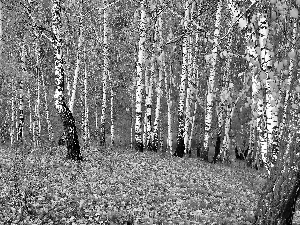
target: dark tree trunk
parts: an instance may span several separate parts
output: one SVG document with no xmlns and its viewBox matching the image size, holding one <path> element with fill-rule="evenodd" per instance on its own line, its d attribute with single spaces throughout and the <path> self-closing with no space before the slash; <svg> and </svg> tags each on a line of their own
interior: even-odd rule
<svg viewBox="0 0 300 225">
<path fill-rule="evenodd" d="M 79 142 L 75 124 L 75 120 L 71 112 L 64 102 L 63 103 L 63 111 L 59 113 L 63 123 L 65 136 L 65 140 L 67 149 L 67 154 L 66 158 L 68 159 L 77 160 L 82 160 L 82 155 L 81 155 Z"/>
<path fill-rule="evenodd" d="M 295 210 L 295 205 L 300 192 L 300 171 L 296 172 L 290 169 L 288 172 L 284 172 L 283 174 L 277 169 L 278 172 L 275 172 L 275 176 L 272 178 L 270 178 L 263 189 L 265 191 L 261 194 L 260 199 L 256 213 L 255 218 L 254 224 L 259 225 L 292 225 L 292 221 Z"/>
<path fill-rule="evenodd" d="M 175 151 L 174 156 L 181 157 L 185 156 L 184 155 L 185 148 L 184 141 L 184 125 L 185 127 L 184 118 L 183 112 L 179 111 L 178 120 L 178 125 L 179 127 L 177 141 L 177 147 Z"/>
<path fill-rule="evenodd" d="M 218 134 L 216 143 L 215 147 L 215 151 L 213 159 L 213 163 L 216 163 L 218 155 L 220 154 L 221 146 L 221 134 Z"/>
<path fill-rule="evenodd" d="M 62 49 L 63 43 L 60 30 L 62 25 L 61 20 L 61 0 L 53 0 L 52 9 L 52 27 L 54 36 L 53 43 L 54 50 L 55 54 L 55 74 L 56 88 L 54 97 L 55 99 L 55 106 L 62 121 L 63 122 L 64 132 L 66 136 L 67 154 L 67 159 L 78 160 L 82 160 L 82 155 L 81 155 L 79 142 L 75 124 L 75 120 L 71 112 L 67 106 L 64 99 L 64 81 L 63 58 Z"/>
</svg>

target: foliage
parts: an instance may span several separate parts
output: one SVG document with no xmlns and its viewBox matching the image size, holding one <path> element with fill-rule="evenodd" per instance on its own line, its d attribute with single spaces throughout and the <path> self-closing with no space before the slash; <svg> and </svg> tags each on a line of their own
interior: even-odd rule
<svg viewBox="0 0 300 225">
<path fill-rule="evenodd" d="M 256 171 L 247 171 L 218 164 L 213 165 L 196 159 L 182 159 L 151 153 L 136 153 L 120 149 L 108 150 L 92 148 L 83 152 L 85 161 L 80 164 L 74 162 L 62 160 L 65 148 L 57 148 L 51 156 L 48 149 L 35 149 L 24 158 L 19 175 L 19 189 L 22 194 L 18 197 L 13 192 L 16 181 L 13 174 L 13 151 L 6 149 L 1 149 L 0 165 L 2 177 L 0 191 L 0 221 L 12 224 L 40 224 L 115 224 L 135 224 L 188 224 L 192 223 L 209 224 L 250 224 L 253 219 L 253 214 L 258 196 L 258 190 L 261 190 L 264 180 Z M 14 205 L 18 198 L 23 204 L 23 211 Z M 24 216 L 19 216 L 22 211 Z"/>
</svg>

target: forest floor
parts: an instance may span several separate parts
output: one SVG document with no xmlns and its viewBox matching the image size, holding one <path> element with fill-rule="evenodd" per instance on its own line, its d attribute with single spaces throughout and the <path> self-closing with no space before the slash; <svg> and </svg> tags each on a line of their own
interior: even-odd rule
<svg viewBox="0 0 300 225">
<path fill-rule="evenodd" d="M 27 155 L 25 160 L 14 161 L 13 153 L 8 149 L 0 149 L 0 224 L 70 224 L 74 225 L 87 224 L 218 224 L 252 224 L 254 217 L 254 213 L 259 196 L 259 192 L 262 188 L 265 180 L 262 172 L 242 168 L 238 165 L 227 166 L 220 164 L 210 164 L 194 158 L 181 158 L 165 156 L 162 154 L 149 152 L 139 153 L 123 149 L 103 150 L 92 149 L 82 152 L 86 160 L 81 163 L 64 160 L 65 148 L 61 147 L 52 155 L 47 154 L 40 150 L 36 150 Z"/>
</svg>

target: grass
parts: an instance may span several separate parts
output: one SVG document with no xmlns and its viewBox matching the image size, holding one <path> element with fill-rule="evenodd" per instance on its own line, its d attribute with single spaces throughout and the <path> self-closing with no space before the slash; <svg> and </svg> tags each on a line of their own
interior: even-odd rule
<svg viewBox="0 0 300 225">
<path fill-rule="evenodd" d="M 261 174 L 253 170 L 245 171 L 238 167 L 207 163 L 194 158 L 187 158 L 183 159 L 150 152 L 140 153 L 122 149 L 104 150 L 98 150 L 94 148 L 84 152 L 85 161 L 81 163 L 64 160 L 65 148 L 57 148 L 56 154 L 51 156 L 41 150 L 36 150 L 27 155 L 26 159 L 14 163 L 12 151 L 5 149 L 0 149 L 0 224 L 71 224 L 75 225 L 84 224 L 225 224 L 250 224 L 253 220 L 259 192 L 264 182 Z M 19 166 L 15 173 L 12 169 L 14 164 Z"/>
</svg>

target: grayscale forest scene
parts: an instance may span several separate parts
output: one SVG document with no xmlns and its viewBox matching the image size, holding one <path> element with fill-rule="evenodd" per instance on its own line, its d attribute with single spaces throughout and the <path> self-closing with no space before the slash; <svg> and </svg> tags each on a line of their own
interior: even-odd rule
<svg viewBox="0 0 300 225">
<path fill-rule="evenodd" d="M 0 225 L 178 225 L 300 225 L 300 153 L 300 39 L 299 0 L 0 0 Z"/>
</svg>

